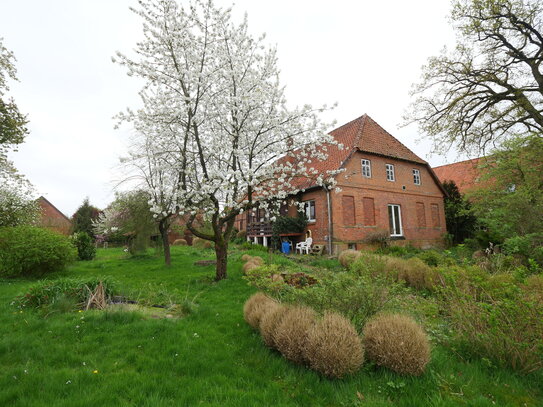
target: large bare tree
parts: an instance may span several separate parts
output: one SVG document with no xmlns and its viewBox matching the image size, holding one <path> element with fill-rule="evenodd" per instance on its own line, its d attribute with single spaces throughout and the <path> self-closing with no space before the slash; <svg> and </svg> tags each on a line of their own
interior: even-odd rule
<svg viewBox="0 0 543 407">
<path fill-rule="evenodd" d="M 543 61 L 543 2 L 536 0 L 462 0 L 453 2 L 451 20 L 457 34 L 457 45 L 451 53 L 445 49 L 439 56 L 431 57 L 423 70 L 421 82 L 414 86 L 412 93 L 416 98 L 406 116 L 406 122 L 417 122 L 422 133 L 433 138 L 435 151 L 442 152 L 454 145 L 466 153 L 480 153 L 501 143 L 512 135 L 535 133 L 543 135 L 543 73 L 541 65 Z"/>
</svg>

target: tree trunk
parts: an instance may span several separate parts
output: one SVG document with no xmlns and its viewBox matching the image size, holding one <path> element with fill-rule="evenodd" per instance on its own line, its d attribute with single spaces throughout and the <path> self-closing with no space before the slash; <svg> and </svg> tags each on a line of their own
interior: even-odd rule
<svg viewBox="0 0 543 407">
<path fill-rule="evenodd" d="M 221 239 L 221 241 L 215 242 L 216 264 L 216 281 L 219 281 L 227 277 L 227 258 L 228 242 Z"/>
<path fill-rule="evenodd" d="M 170 266 L 171 264 L 171 259 L 170 246 L 168 238 L 168 222 L 163 220 L 162 219 L 159 223 L 159 231 L 162 239 L 164 254 L 165 262 L 166 266 Z"/>
</svg>

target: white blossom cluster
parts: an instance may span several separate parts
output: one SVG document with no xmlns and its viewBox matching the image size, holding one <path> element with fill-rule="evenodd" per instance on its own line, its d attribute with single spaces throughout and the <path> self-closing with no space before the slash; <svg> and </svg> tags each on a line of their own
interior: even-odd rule
<svg viewBox="0 0 543 407">
<path fill-rule="evenodd" d="M 264 37 L 254 38 L 248 33 L 247 18 L 240 24 L 233 23 L 230 9 L 220 9 L 210 1 L 196 0 L 179 5 L 175 0 L 139 0 L 140 8 L 134 10 L 144 21 L 144 40 L 138 44 L 133 57 L 118 52 L 114 61 L 127 68 L 128 75 L 142 78 L 146 84 L 140 92 L 142 107 L 137 110 L 128 110 L 118 116 L 119 121 L 133 124 L 137 134 L 126 162 L 136 169 L 151 195 L 151 208 L 159 217 L 177 213 L 202 214 L 209 218 L 229 220 L 239 213 L 258 205 L 263 207 L 299 192 L 301 178 L 313 178 L 316 183 L 334 185 L 334 178 L 311 168 L 316 160 L 326 160 L 328 147 L 336 143 L 327 133 L 328 127 L 317 117 L 327 106 L 315 109 L 308 105 L 294 109 L 287 108 L 284 91 L 279 81 L 276 49 L 264 46 Z"/>
</svg>

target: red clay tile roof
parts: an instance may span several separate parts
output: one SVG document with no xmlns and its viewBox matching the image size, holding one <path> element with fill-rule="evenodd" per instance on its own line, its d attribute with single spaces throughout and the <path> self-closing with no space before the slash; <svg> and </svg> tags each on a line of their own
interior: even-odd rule
<svg viewBox="0 0 543 407">
<path fill-rule="evenodd" d="M 357 147 L 362 151 L 400 159 L 423 164 L 428 164 L 394 137 L 368 116 L 366 114 L 357 120 L 363 119 L 360 131 L 360 136 L 358 140 Z"/>
<path fill-rule="evenodd" d="M 310 166 L 323 175 L 326 171 L 338 170 L 343 167 L 346 162 L 356 150 L 400 159 L 427 165 L 427 162 L 420 158 L 384 129 L 366 114 L 360 117 L 349 122 L 337 128 L 330 133 L 338 143 L 342 144 L 345 148 L 341 149 L 334 145 L 328 145 L 327 150 L 328 158 L 324 161 L 314 161 Z M 300 179 L 292 183 L 302 189 L 306 189 L 315 186 L 315 181 L 306 178 Z"/>
<path fill-rule="evenodd" d="M 481 173 L 478 167 L 481 161 L 481 158 L 475 158 L 447 165 L 440 166 L 433 169 L 441 182 L 449 181 L 451 180 L 455 182 L 460 192 L 465 193 L 473 188 L 478 184 Z"/>
</svg>

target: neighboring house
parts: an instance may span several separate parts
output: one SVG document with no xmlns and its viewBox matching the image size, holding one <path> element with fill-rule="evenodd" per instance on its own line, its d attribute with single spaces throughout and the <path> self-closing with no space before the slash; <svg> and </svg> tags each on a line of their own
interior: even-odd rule
<svg viewBox="0 0 543 407">
<path fill-rule="evenodd" d="M 464 194 L 480 186 L 480 181 L 481 171 L 478 166 L 482 163 L 483 158 L 475 158 L 447 165 L 440 166 L 434 168 L 434 172 L 442 183 L 446 181 L 454 181 L 460 192 L 460 193 Z"/>
<path fill-rule="evenodd" d="M 45 198 L 42 196 L 37 199 L 37 201 L 40 207 L 40 218 L 38 222 L 38 226 L 44 227 L 65 235 L 69 235 L 71 232 L 72 224 L 69 218 L 66 216 L 51 203 Z"/>
<path fill-rule="evenodd" d="M 340 193 L 329 192 L 308 179 L 301 187 L 304 191 L 293 198 L 303 202 L 309 222 L 305 236 L 311 235 L 314 244 L 327 244 L 329 252 L 336 253 L 348 248 L 360 249 L 372 235 L 387 235 L 398 245 L 410 244 L 422 248 L 443 245 L 442 237 L 446 230 L 443 200 L 445 193 L 437 177 L 429 165 L 381 127 L 366 114 L 330 132 L 332 136 L 344 146 L 344 150 L 332 145 L 328 149 L 328 160 L 313 163 L 314 168 L 321 171 L 344 169 L 336 178 Z M 238 216 L 236 226 L 240 230 L 247 230 L 247 239 L 267 246 L 270 242 L 271 228 L 264 212 L 257 210 Z M 289 216 L 296 216 L 296 208 L 292 206 L 283 210 Z M 305 240 L 304 234 L 292 237 L 294 241 Z"/>
</svg>

